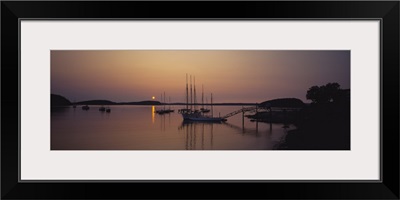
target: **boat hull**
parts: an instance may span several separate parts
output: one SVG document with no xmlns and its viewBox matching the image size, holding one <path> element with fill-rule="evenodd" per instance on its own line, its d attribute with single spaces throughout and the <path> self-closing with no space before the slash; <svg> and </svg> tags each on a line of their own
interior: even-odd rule
<svg viewBox="0 0 400 200">
<path fill-rule="evenodd" d="M 224 118 L 216 117 L 210 117 L 201 115 L 201 113 L 182 113 L 182 116 L 184 120 L 191 121 L 195 121 L 212 122 L 217 122 L 228 121 Z"/>
<path fill-rule="evenodd" d="M 187 120 L 192 121 L 207 122 L 217 122 L 228 121 L 224 118 L 188 118 L 184 120 Z"/>
</svg>

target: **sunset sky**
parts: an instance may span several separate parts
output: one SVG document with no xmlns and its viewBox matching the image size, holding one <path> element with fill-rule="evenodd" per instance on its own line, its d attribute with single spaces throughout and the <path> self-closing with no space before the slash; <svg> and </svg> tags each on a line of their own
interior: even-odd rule
<svg viewBox="0 0 400 200">
<path fill-rule="evenodd" d="M 205 94 L 210 100 L 210 93 L 213 93 L 214 102 L 242 102 L 255 103 L 277 98 L 298 98 L 306 102 L 306 92 L 312 86 L 335 82 L 339 83 L 343 89 L 350 89 L 350 51 L 280 51 L 258 50 L 108 50 L 51 50 L 51 93 L 61 95 L 72 101 L 97 100 L 101 99 L 117 102 L 125 102 L 151 100 L 153 95 L 159 102 L 161 93 L 165 92 L 172 102 L 185 102 L 186 74 L 195 76 L 197 95 L 197 101 L 201 103 L 201 88 L 203 84 Z"/>
</svg>

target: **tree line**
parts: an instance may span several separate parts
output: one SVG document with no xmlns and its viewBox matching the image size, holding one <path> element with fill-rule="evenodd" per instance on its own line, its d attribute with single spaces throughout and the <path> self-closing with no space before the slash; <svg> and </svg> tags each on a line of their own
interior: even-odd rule
<svg viewBox="0 0 400 200">
<path fill-rule="evenodd" d="M 313 104 L 317 104 L 336 103 L 350 100 L 350 90 L 348 89 L 344 90 L 340 88 L 340 84 L 336 83 L 329 83 L 325 85 L 319 86 L 312 86 L 312 87 L 308 89 L 306 96 L 307 99 L 311 100 Z"/>
</svg>

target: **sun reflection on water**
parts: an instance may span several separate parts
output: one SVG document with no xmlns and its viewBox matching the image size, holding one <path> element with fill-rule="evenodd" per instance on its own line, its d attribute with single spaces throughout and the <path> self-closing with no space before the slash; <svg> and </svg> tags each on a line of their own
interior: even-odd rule
<svg viewBox="0 0 400 200">
<path fill-rule="evenodd" d="M 152 123 L 156 122 L 155 121 L 155 106 L 152 106 L 151 109 L 152 115 L 151 113 L 152 119 Z"/>
</svg>

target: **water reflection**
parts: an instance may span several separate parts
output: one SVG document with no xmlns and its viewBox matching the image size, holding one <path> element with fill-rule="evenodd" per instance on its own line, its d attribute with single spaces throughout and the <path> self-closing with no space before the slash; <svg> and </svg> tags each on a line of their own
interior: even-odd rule
<svg viewBox="0 0 400 200">
<path fill-rule="evenodd" d="M 201 129 L 200 134 L 201 132 L 201 139 L 200 143 L 201 147 L 201 150 L 206 150 L 205 146 L 207 145 L 207 138 L 209 138 L 209 149 L 213 149 L 213 145 L 214 125 L 219 124 L 223 124 L 220 122 L 197 122 L 183 121 L 181 125 L 178 128 L 178 130 L 185 130 L 185 149 L 188 150 L 193 150 L 197 149 L 196 144 L 198 143 L 197 138 L 198 129 L 202 128 Z M 208 136 L 204 136 L 207 134 L 208 132 Z"/>
<path fill-rule="evenodd" d="M 51 107 L 51 111 L 52 113 L 55 112 L 60 112 L 60 113 L 69 111 L 70 107 L 68 106 L 62 106 L 58 107 Z"/>
<path fill-rule="evenodd" d="M 152 122 L 154 125 L 155 119 L 155 106 L 151 106 L 151 112 Z"/>
<path fill-rule="evenodd" d="M 238 131 L 235 132 L 239 133 L 239 132 L 243 134 L 253 135 L 257 137 L 258 137 L 258 123 L 257 123 L 255 131 L 254 129 L 246 128 L 245 127 L 245 126 L 240 127 L 233 124 L 227 123 L 227 122 L 223 124 L 230 128 Z"/>
<path fill-rule="evenodd" d="M 171 113 L 167 113 L 165 114 L 157 115 L 157 118 L 159 118 L 160 124 L 160 129 L 163 133 L 164 132 L 170 127 L 171 127 Z M 166 128 L 166 124 L 168 120 L 168 128 Z M 155 117 L 152 119 L 155 120 Z M 154 124 L 154 121 L 151 122 Z M 154 114 L 155 113 L 151 114 L 154 115 Z"/>
<path fill-rule="evenodd" d="M 217 134 L 220 138 L 222 132 L 219 130 L 224 130 L 223 134 L 225 135 L 224 142 L 222 143 L 228 143 L 231 136 L 237 135 L 241 135 L 242 137 L 259 138 L 256 140 L 265 140 L 261 138 L 265 138 L 266 144 L 270 145 L 270 149 L 280 142 L 282 136 L 292 129 L 290 125 L 271 123 L 257 122 L 252 125 L 252 123 L 244 125 L 244 123 L 239 123 L 240 125 L 228 122 L 203 122 L 183 121 L 178 128 L 178 130 L 184 130 L 185 138 L 185 150 L 214 150 L 214 129 L 218 129 Z M 221 149 L 221 141 L 219 141 L 217 149 Z M 274 136 L 273 130 L 278 131 Z M 200 144 L 199 148 L 195 147 Z M 261 129 L 258 127 L 266 127 Z M 196 140 L 200 137 L 200 141 Z"/>
<path fill-rule="evenodd" d="M 209 149 L 213 149 L 214 128 L 217 127 L 221 128 L 226 127 L 234 131 L 230 131 L 227 133 L 232 133 L 236 134 L 238 133 L 243 135 L 246 134 L 247 136 L 260 137 L 258 127 L 258 123 L 256 123 L 256 128 L 254 129 L 242 127 L 232 124 L 228 122 L 201 122 L 187 121 L 183 121 L 177 130 L 185 130 L 185 142 L 186 140 L 185 149 L 190 150 L 196 149 L 197 140 L 197 135 L 199 128 L 201 135 L 201 140 L 200 144 L 202 150 L 206 149 L 205 146 L 205 138 L 208 139 L 209 137 Z M 267 139 L 269 135 L 267 131 Z M 210 135 L 205 135 L 207 133 Z"/>
<path fill-rule="evenodd" d="M 253 150 L 272 149 L 275 144 L 279 142 L 291 127 L 283 127 L 283 124 L 269 124 L 261 122 L 252 122 L 246 117 L 243 122 L 242 116 L 236 116 L 229 118 L 227 122 L 197 122 L 183 121 L 182 116 L 176 113 L 158 115 L 155 111 L 157 106 L 113 106 L 113 113 L 100 112 L 96 109 L 92 109 L 88 111 L 67 107 L 56 109 L 52 109 L 51 120 L 51 150 L 58 150 L 65 149 L 116 150 L 199 150 Z M 237 109 L 237 107 L 220 106 L 215 108 L 222 113 L 228 113 L 229 111 Z"/>
</svg>

